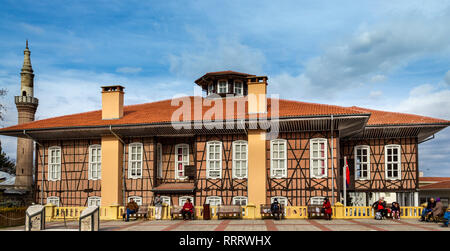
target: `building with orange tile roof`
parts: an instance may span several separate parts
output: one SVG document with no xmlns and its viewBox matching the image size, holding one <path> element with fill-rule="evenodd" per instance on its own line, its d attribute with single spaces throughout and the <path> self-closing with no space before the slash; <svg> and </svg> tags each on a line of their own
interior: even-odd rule
<svg viewBox="0 0 450 251">
<path fill-rule="evenodd" d="M 53 203 L 61 206 L 122 205 L 131 198 L 142 204 L 152 204 L 154 195 L 159 194 L 168 205 L 180 205 L 189 197 L 195 205 L 212 204 L 253 204 L 258 208 L 263 204 L 269 204 L 276 198 L 281 204 L 299 206 L 319 203 L 327 196 L 333 204 L 342 200 L 342 168 L 346 158 L 350 170 L 349 201 L 350 205 L 368 205 L 379 197 L 399 201 L 401 205 L 418 205 L 418 155 L 418 145 L 449 125 L 450 121 L 417 115 L 380 111 L 353 106 L 349 107 L 311 103 L 267 97 L 268 78 L 234 71 L 209 72 L 195 81 L 205 92 L 204 96 L 183 97 L 136 105 L 124 105 L 125 86 L 115 85 L 102 87 L 102 110 L 93 111 L 32 121 L 0 129 L 0 134 L 36 142 L 34 182 L 31 186 L 37 203 Z M 18 167 L 31 172 L 34 168 L 17 163 Z"/>
</svg>

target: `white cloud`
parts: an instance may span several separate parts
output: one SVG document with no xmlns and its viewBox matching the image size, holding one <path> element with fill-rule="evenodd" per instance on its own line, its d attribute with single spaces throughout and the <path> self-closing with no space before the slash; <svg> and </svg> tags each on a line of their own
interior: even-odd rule
<svg viewBox="0 0 450 251">
<path fill-rule="evenodd" d="M 450 69 L 449 71 L 447 71 L 446 75 L 445 73 L 444 82 L 449 85 L 450 85 Z"/>
<path fill-rule="evenodd" d="M 370 82 L 375 83 L 379 82 L 383 82 L 387 79 L 385 75 L 379 74 L 377 75 L 375 75 L 371 77 Z"/>
<path fill-rule="evenodd" d="M 142 71 L 142 68 L 138 67 L 121 67 L 116 69 L 116 72 L 121 73 L 126 73 L 124 74 L 133 73 L 138 73 Z"/>
<path fill-rule="evenodd" d="M 236 39 L 220 38 L 217 41 L 205 39 L 197 41 L 198 50 L 194 50 L 184 51 L 178 54 L 171 54 L 169 57 L 170 71 L 175 74 L 182 77 L 194 79 L 207 72 L 230 70 L 252 74 L 262 74 L 266 59 L 263 53 L 258 49 L 253 48 L 242 43 Z M 195 39 L 201 37 L 200 35 L 195 35 Z"/>
<path fill-rule="evenodd" d="M 381 91 L 371 91 L 369 95 L 369 98 L 376 99 L 377 99 L 383 95 L 383 92 Z"/>
</svg>

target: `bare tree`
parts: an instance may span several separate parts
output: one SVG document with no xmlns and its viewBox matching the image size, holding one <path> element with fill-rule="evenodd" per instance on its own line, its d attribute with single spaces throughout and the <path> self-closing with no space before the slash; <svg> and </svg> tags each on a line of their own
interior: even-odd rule
<svg viewBox="0 0 450 251">
<path fill-rule="evenodd" d="M 4 119 L 4 113 L 2 112 L 6 111 L 6 109 L 4 105 L 0 102 L 0 121 L 3 121 Z M 7 90 L 5 89 L 0 89 L 0 97 L 6 96 L 7 92 Z"/>
</svg>

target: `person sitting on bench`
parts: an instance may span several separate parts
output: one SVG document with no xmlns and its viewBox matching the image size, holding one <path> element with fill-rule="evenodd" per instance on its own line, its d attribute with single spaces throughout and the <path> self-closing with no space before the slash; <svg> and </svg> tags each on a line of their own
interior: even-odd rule
<svg viewBox="0 0 450 251">
<path fill-rule="evenodd" d="M 181 214 L 182 213 L 183 220 L 186 220 L 186 215 L 188 215 L 188 218 L 191 219 L 193 218 L 193 206 L 189 198 L 188 198 L 183 206 L 182 210 Z"/>
<path fill-rule="evenodd" d="M 447 227 L 449 226 L 450 218 L 450 206 L 445 213 L 443 217 L 444 221 L 444 225 L 443 223 L 442 227 Z"/>
<path fill-rule="evenodd" d="M 279 220 L 280 218 L 281 213 L 281 209 L 280 204 L 279 204 L 277 199 L 274 199 L 273 203 L 271 205 L 271 212 L 273 216 L 274 216 L 276 220 Z"/>
<path fill-rule="evenodd" d="M 136 202 L 135 202 L 133 198 L 130 198 L 130 200 L 126 207 L 126 219 L 125 221 L 129 222 L 129 216 L 130 214 L 134 214 L 138 211 L 139 207 Z"/>
<path fill-rule="evenodd" d="M 325 198 L 323 203 L 322 210 L 324 214 L 325 215 L 327 220 L 331 220 L 332 215 L 332 211 L 331 204 L 328 198 Z"/>
<path fill-rule="evenodd" d="M 372 205 L 375 210 L 375 212 L 377 212 L 381 213 L 381 217 L 387 217 L 387 213 L 386 202 L 384 201 L 384 197 L 382 197 Z"/>
<path fill-rule="evenodd" d="M 423 209 L 420 221 L 429 221 L 429 216 L 430 216 L 432 212 L 434 207 L 436 206 L 436 202 L 435 202 L 434 198 L 430 198 L 427 203 L 427 204 L 426 208 Z"/>
</svg>

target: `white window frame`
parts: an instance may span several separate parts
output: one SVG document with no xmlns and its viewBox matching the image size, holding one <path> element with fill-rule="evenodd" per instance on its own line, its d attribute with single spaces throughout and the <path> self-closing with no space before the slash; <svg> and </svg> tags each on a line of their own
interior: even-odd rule
<svg viewBox="0 0 450 251">
<path fill-rule="evenodd" d="M 182 179 L 187 179 L 187 177 L 185 174 L 185 166 L 188 165 L 189 165 L 189 146 L 190 145 L 182 143 L 184 144 L 177 144 L 175 147 L 175 179 L 179 179 L 184 180 Z M 182 159 L 180 162 L 178 159 L 178 149 L 181 148 L 182 150 Z M 178 165 L 181 164 L 182 164 L 182 171 L 184 175 L 185 176 L 179 176 Z M 183 153 L 183 149 L 186 149 L 185 153 L 184 151 Z M 186 156 L 186 159 L 183 158 Z"/>
<path fill-rule="evenodd" d="M 206 200 L 205 204 L 210 204 L 210 206 L 218 206 L 222 205 L 222 198 L 218 196 L 209 196 L 205 198 L 207 199 Z M 210 203 L 212 202 L 216 202 L 214 204 Z M 216 203 L 217 202 L 219 203 Z"/>
<path fill-rule="evenodd" d="M 325 197 L 321 196 L 314 196 L 316 197 L 311 197 L 310 200 L 310 204 L 313 205 L 323 205 L 323 204 Z M 316 203 L 317 202 L 319 203 Z"/>
<path fill-rule="evenodd" d="M 234 83 L 234 94 L 238 96 L 243 96 L 244 90 L 244 85 L 242 81 L 240 80 L 235 80 Z M 237 87 L 237 84 L 240 84 L 240 87 Z"/>
<path fill-rule="evenodd" d="M 128 178 L 131 179 L 138 179 L 142 178 L 143 168 L 143 148 L 143 144 L 139 142 L 137 142 L 129 144 L 128 159 Z M 140 154 L 140 158 L 133 159 L 133 154 Z M 140 152 L 138 151 L 135 153 L 132 152 L 134 147 L 138 147 L 136 148 L 141 151 Z M 137 170 L 135 174 L 133 174 L 133 170 Z M 137 167 L 133 167 L 133 164 L 137 165 L 135 166 Z"/>
<path fill-rule="evenodd" d="M 138 196 L 132 196 L 128 197 L 127 201 L 130 202 L 130 198 L 131 199 L 135 200 L 133 201 L 136 202 L 137 205 L 140 206 L 142 205 L 142 199 L 143 201 L 142 197 Z"/>
<path fill-rule="evenodd" d="M 208 90 L 207 88 L 208 92 L 208 95 L 212 95 L 210 94 L 214 93 L 214 84 L 210 83 L 208 85 Z"/>
<path fill-rule="evenodd" d="M 193 206 L 195 206 L 194 201 L 194 200 L 193 196 L 181 196 L 183 197 L 179 197 L 179 202 L 178 200 L 179 204 L 177 205 L 182 206 L 183 206 L 185 202 L 186 202 L 188 198 L 190 199 Z"/>
<path fill-rule="evenodd" d="M 392 144 L 390 145 L 386 145 L 385 148 L 385 176 L 386 180 L 401 180 L 401 160 L 402 156 L 401 151 L 401 146 L 397 144 Z M 388 162 L 388 150 L 391 149 L 397 149 L 398 154 L 397 159 L 397 161 L 393 161 L 393 160 Z M 388 175 L 388 168 L 389 164 L 397 164 L 397 175 L 395 178 L 394 176 L 390 177 Z M 394 172 L 394 169 L 392 169 L 392 172 Z"/>
<path fill-rule="evenodd" d="M 171 204 L 171 197 L 167 196 L 160 196 L 162 203 L 166 203 L 169 207 Z"/>
<path fill-rule="evenodd" d="M 217 86 L 217 93 L 220 94 L 224 94 L 228 93 L 228 81 L 223 79 L 219 80 L 218 79 Z M 224 87 L 220 85 L 222 84 L 225 83 L 225 89 L 224 93 L 222 90 Z"/>
<path fill-rule="evenodd" d="M 90 145 L 89 148 L 89 164 L 88 179 L 91 180 L 100 180 L 101 178 L 101 145 Z M 97 153 L 97 155 L 95 156 L 93 156 L 93 151 L 94 149 Z M 97 158 L 96 159 L 96 161 L 93 161 L 93 157 Z M 95 176 L 94 174 L 95 172 Z"/>
<path fill-rule="evenodd" d="M 237 140 L 239 141 L 234 141 L 232 145 L 232 175 L 233 179 L 246 179 L 248 176 L 248 142 L 244 140 Z M 237 154 L 238 152 L 236 149 L 237 146 L 240 146 L 241 149 L 240 154 L 240 158 L 237 158 Z M 243 150 L 242 152 L 242 147 L 245 147 L 245 158 L 242 158 Z M 238 162 L 240 165 L 240 175 L 237 174 L 238 170 L 237 165 L 238 167 Z"/>
<path fill-rule="evenodd" d="M 52 204 L 57 207 L 61 206 L 60 205 L 60 198 L 56 196 L 49 196 L 51 197 L 47 197 L 47 204 L 51 203 Z"/>
<path fill-rule="evenodd" d="M 241 203 L 238 205 L 245 206 L 248 204 L 248 198 L 245 196 L 235 196 L 232 201 L 233 203 L 233 205 L 237 205 L 236 202 L 238 201 L 243 202 L 241 201 L 245 201 L 245 205 L 241 205 L 243 204 Z"/>
<path fill-rule="evenodd" d="M 206 163 L 206 177 L 209 179 L 221 179 L 222 177 L 222 142 L 218 141 L 208 141 L 206 145 L 207 150 Z M 219 153 L 219 158 L 213 157 L 215 158 L 211 159 L 210 154 L 211 154 L 210 150 L 210 146 L 214 146 L 214 150 L 217 146 L 219 146 L 218 155 Z M 219 176 L 212 176 L 211 173 L 212 171 L 219 172 Z M 216 165 L 213 170 L 211 167 L 212 162 L 219 165 L 218 170 Z M 217 151 L 212 154 L 217 155 Z"/>
<path fill-rule="evenodd" d="M 162 145 L 161 143 L 157 143 L 157 174 L 157 178 L 162 178 L 163 176 L 163 169 L 162 152 Z"/>
<path fill-rule="evenodd" d="M 57 146 L 53 146 L 48 149 L 49 156 L 48 161 L 48 181 L 57 181 L 61 180 L 61 151 L 62 153 L 61 147 Z M 54 156 L 55 152 L 58 155 Z"/>
<path fill-rule="evenodd" d="M 270 145 L 270 151 L 271 167 L 270 171 L 271 175 L 271 178 L 286 178 L 287 176 L 287 140 L 283 139 L 274 139 L 276 140 L 271 140 Z M 283 144 L 284 150 L 283 156 L 280 157 L 280 153 L 279 146 Z M 281 170 L 282 174 L 276 174 L 274 173 L 279 170 Z M 278 151 L 275 151 L 275 146 L 277 146 Z M 275 163 L 277 163 L 275 168 Z M 273 156 L 278 155 L 275 157 Z M 282 165 L 279 164 L 282 163 Z"/>
<path fill-rule="evenodd" d="M 313 178 L 323 178 L 327 177 L 328 171 L 328 158 L 327 154 L 328 150 L 327 139 L 323 138 L 312 138 L 314 139 L 310 139 L 310 177 Z M 316 144 L 319 146 L 318 153 L 320 153 L 320 144 L 324 143 L 324 156 L 322 157 L 323 156 L 314 157 L 313 154 L 314 150 L 313 149 L 313 145 Z M 318 161 L 319 165 L 321 161 L 325 162 L 323 167 L 317 166 L 318 169 L 321 170 L 321 168 L 324 168 L 324 174 L 315 175 L 314 172 L 314 164 L 313 166 L 314 161 Z"/>
<path fill-rule="evenodd" d="M 91 206 L 101 206 L 101 197 L 95 196 L 90 196 L 92 197 L 88 197 L 88 204 L 87 202 L 88 207 Z"/>
<path fill-rule="evenodd" d="M 357 145 L 359 146 L 355 146 L 354 153 L 354 160 L 355 166 L 354 164 L 355 170 L 355 179 L 358 180 L 370 180 L 370 171 L 371 167 L 370 162 L 370 146 L 366 145 Z M 367 161 L 363 162 L 365 161 L 360 160 L 358 164 L 358 160 L 358 153 L 357 155 L 358 150 L 366 150 L 367 152 Z M 360 167 L 361 173 L 362 171 L 362 165 L 365 165 L 366 165 L 367 169 L 367 175 L 366 177 L 362 177 L 358 176 L 358 172 L 357 168 L 359 163 L 361 165 Z"/>
</svg>

